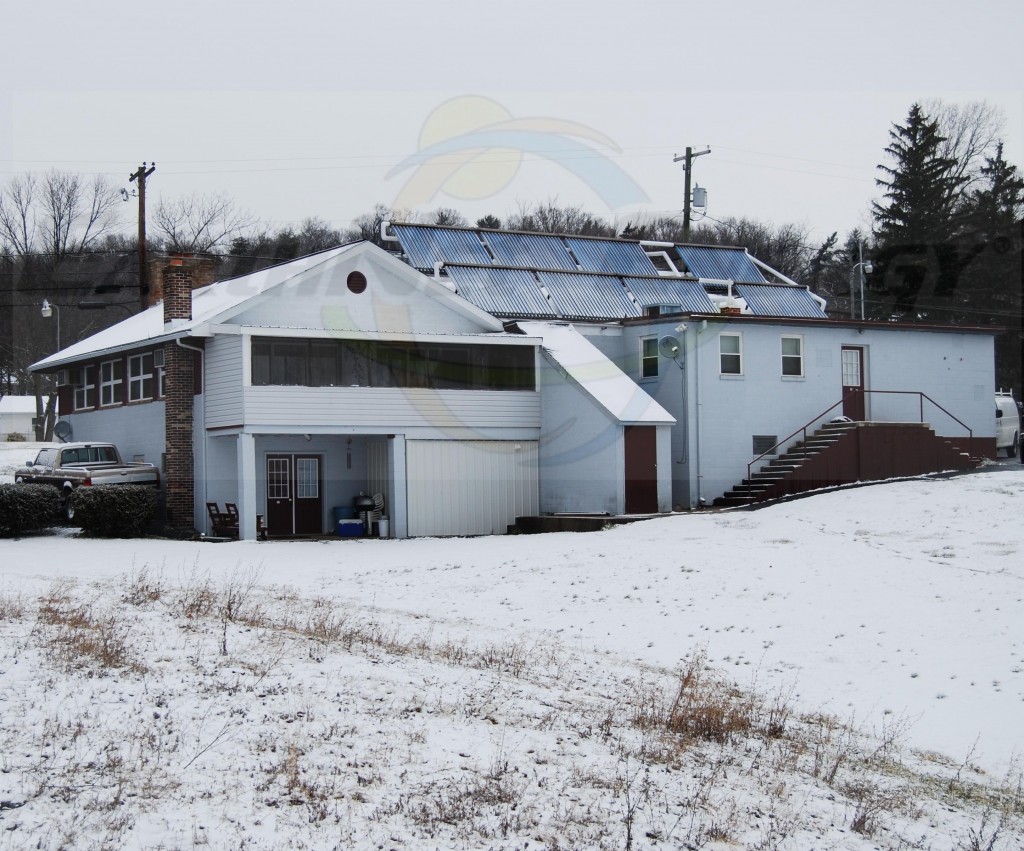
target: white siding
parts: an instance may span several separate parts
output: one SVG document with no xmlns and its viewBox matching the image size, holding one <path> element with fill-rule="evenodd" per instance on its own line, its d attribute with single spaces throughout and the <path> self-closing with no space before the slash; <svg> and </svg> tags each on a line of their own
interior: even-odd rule
<svg viewBox="0 0 1024 851">
<path fill-rule="evenodd" d="M 517 427 L 540 428 L 540 394 L 532 391 L 466 391 L 387 388 L 293 387 L 260 386 L 245 388 L 246 423 L 250 425 L 270 425 L 314 429 L 319 427 L 348 426 L 367 428 L 378 427 L 393 431 L 411 427 L 456 428 L 502 428 Z"/>
<path fill-rule="evenodd" d="M 440 441 L 408 440 L 407 444 L 408 534 L 412 536 L 444 535 L 504 534 L 518 516 L 532 515 L 538 513 L 538 446 L 536 441 Z"/>
<path fill-rule="evenodd" d="M 242 424 L 243 361 L 243 337 L 236 335 L 218 335 L 208 341 L 204 357 L 204 395 L 207 427 L 232 426 Z"/>
</svg>

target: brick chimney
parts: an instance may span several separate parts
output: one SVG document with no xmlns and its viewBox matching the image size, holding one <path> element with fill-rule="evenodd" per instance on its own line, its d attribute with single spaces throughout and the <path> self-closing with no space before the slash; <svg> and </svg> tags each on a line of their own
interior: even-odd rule
<svg viewBox="0 0 1024 851">
<path fill-rule="evenodd" d="M 164 387 L 166 460 L 165 467 L 167 522 L 174 528 L 191 528 L 195 527 L 194 508 L 194 489 L 193 410 L 195 390 L 195 352 L 171 342 L 164 345 L 165 375 Z M 194 267 L 187 258 L 171 257 L 160 270 L 159 278 L 162 292 L 165 328 L 174 320 L 190 320 L 192 316 L 191 301 Z"/>
<path fill-rule="evenodd" d="M 215 280 L 217 264 L 214 258 L 206 256 L 197 256 L 185 254 L 173 254 L 166 257 L 153 258 L 149 263 L 149 276 L 150 290 L 149 301 L 151 305 L 163 300 L 166 287 L 166 276 L 186 266 L 191 270 L 191 278 L 190 289 L 197 289 L 212 284 Z"/>
</svg>

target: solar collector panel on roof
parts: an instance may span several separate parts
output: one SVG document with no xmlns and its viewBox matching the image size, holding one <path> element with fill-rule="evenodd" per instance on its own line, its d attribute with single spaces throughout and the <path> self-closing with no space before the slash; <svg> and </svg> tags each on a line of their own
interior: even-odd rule
<svg viewBox="0 0 1024 851">
<path fill-rule="evenodd" d="M 783 285 L 762 284 L 736 284 L 733 289 L 735 294 L 743 299 L 754 315 L 807 318 L 823 318 L 825 314 L 819 303 L 806 288 Z"/>
<path fill-rule="evenodd" d="M 421 269 L 432 269 L 436 262 L 489 264 L 493 261 L 475 231 L 416 226 L 400 225 L 392 225 L 392 231 L 398 239 L 412 266 Z"/>
<path fill-rule="evenodd" d="M 590 275 L 582 273 L 539 272 L 540 281 L 546 287 L 557 310 L 565 318 L 621 318 L 640 316 L 640 310 L 629 297 L 619 278 L 607 275 Z"/>
<path fill-rule="evenodd" d="M 553 317 L 557 315 L 529 271 L 518 269 L 467 267 L 453 265 L 445 267 L 459 294 L 478 307 L 490 313 L 516 317 Z"/>
<path fill-rule="evenodd" d="M 543 235 L 500 232 L 484 232 L 483 237 L 491 248 L 497 265 L 525 268 L 543 268 L 575 270 L 576 266 L 560 237 Z"/>
<path fill-rule="evenodd" d="M 599 272 L 633 275 L 656 275 L 658 271 L 650 259 L 637 243 L 597 239 L 586 239 L 567 237 L 565 241 L 579 262 L 582 271 Z"/>
<path fill-rule="evenodd" d="M 704 246 L 681 245 L 676 248 L 688 271 L 696 277 L 754 283 L 764 282 L 765 278 L 744 249 L 738 248 L 723 248 Z"/>
<path fill-rule="evenodd" d="M 717 312 L 702 286 L 697 281 L 659 277 L 657 278 L 625 278 L 624 282 L 642 306 L 665 305 L 669 306 L 676 305 L 680 306 L 684 312 L 709 313 Z"/>
</svg>

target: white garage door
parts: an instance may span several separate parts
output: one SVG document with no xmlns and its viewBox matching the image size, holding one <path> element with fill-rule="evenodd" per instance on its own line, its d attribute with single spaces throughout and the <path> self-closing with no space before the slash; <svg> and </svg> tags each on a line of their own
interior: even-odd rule
<svg viewBox="0 0 1024 851">
<path fill-rule="evenodd" d="M 536 441 L 480 441 L 408 440 L 407 445 L 407 469 L 409 536 L 504 534 L 517 516 L 536 515 L 539 503 L 538 470 L 538 446 Z"/>
</svg>

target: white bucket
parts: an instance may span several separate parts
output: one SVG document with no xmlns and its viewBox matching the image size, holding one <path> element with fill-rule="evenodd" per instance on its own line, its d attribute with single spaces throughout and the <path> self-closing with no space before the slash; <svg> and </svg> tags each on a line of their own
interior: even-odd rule
<svg viewBox="0 0 1024 851">
<path fill-rule="evenodd" d="M 378 521 L 378 536 L 383 539 L 389 537 L 389 519 L 383 515 Z"/>
</svg>

